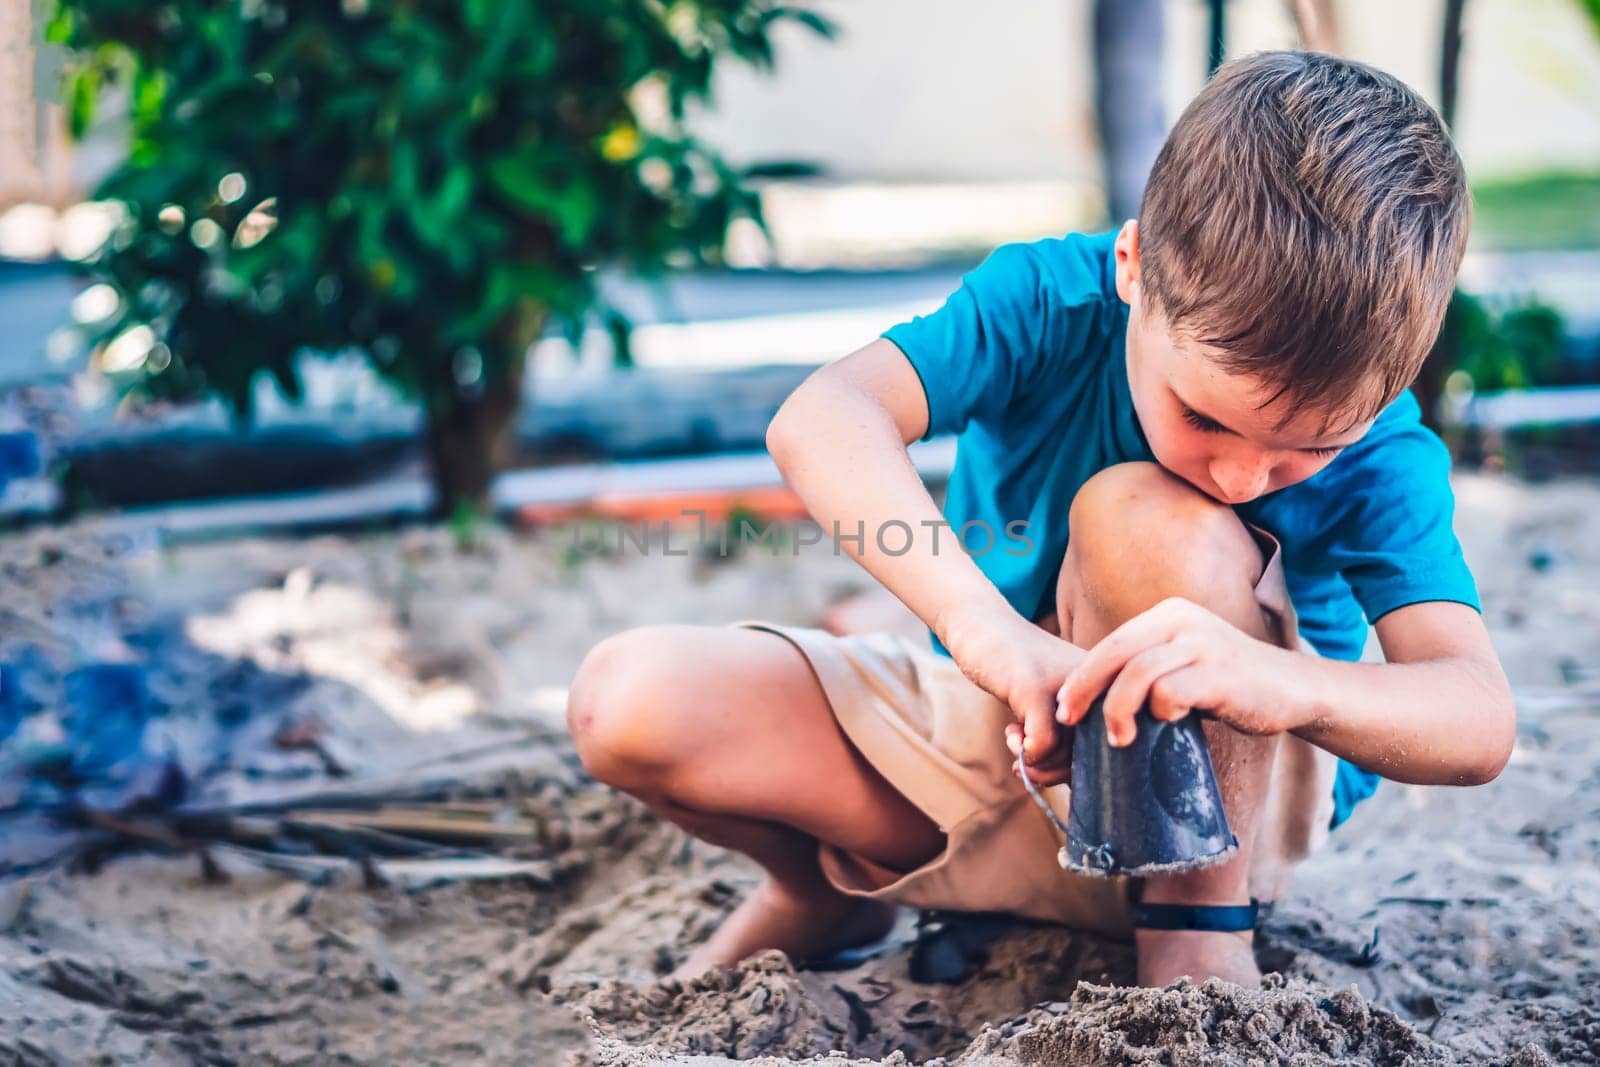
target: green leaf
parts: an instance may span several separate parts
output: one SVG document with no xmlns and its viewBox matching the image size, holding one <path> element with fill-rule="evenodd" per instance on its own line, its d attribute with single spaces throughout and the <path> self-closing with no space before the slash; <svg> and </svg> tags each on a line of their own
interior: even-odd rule
<svg viewBox="0 0 1600 1067">
<path fill-rule="evenodd" d="M 163 72 L 155 71 L 148 73 L 143 73 L 135 81 L 132 107 L 137 125 L 147 127 L 159 122 L 168 79 Z"/>
<path fill-rule="evenodd" d="M 1587 17 L 1589 24 L 1597 39 L 1600 39 L 1600 0 L 1577 0 Z"/>
<path fill-rule="evenodd" d="M 487 175 L 492 185 L 514 203 L 532 213 L 546 217 L 555 222 L 565 244 L 576 246 L 586 241 L 598 216 L 600 204 L 596 189 L 578 180 L 559 183 L 543 181 L 525 154 L 491 160 L 487 168 Z"/>
<path fill-rule="evenodd" d="M 58 5 L 51 15 L 44 28 L 43 38 L 47 43 L 60 44 L 68 43 L 71 39 L 75 28 L 74 14 L 67 5 Z"/>
<path fill-rule="evenodd" d="M 832 40 L 836 38 L 839 32 L 836 24 L 816 12 L 792 6 L 778 6 L 763 12 L 761 19 L 763 27 L 780 20 L 797 21 L 825 39 Z M 1600 0 L 1589 0 L 1589 2 L 1600 3 Z"/>
<path fill-rule="evenodd" d="M 71 79 L 70 98 L 68 111 L 69 133 L 73 139 L 80 140 L 85 136 L 93 122 L 101 80 L 101 73 L 98 67 L 88 66 L 79 70 Z"/>
</svg>

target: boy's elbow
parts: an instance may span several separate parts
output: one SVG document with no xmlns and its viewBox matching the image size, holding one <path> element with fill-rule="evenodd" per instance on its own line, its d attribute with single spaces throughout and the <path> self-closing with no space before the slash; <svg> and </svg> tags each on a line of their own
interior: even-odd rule
<svg viewBox="0 0 1600 1067">
<path fill-rule="evenodd" d="M 787 455 L 791 436 L 790 425 L 794 420 L 793 416 L 795 407 L 792 394 L 780 407 L 769 422 L 764 438 L 766 449 L 781 469 Z"/>
<path fill-rule="evenodd" d="M 828 411 L 827 393 L 831 386 L 831 377 L 827 366 L 813 373 L 789 394 L 770 420 L 764 436 L 765 446 L 781 471 L 796 448 L 809 438 L 815 436 L 814 427 L 821 413 Z"/>
<path fill-rule="evenodd" d="M 1511 750 L 1511 746 L 1505 746 L 1503 750 L 1499 749 L 1482 760 L 1474 764 L 1458 775 L 1457 782 L 1463 786 L 1479 786 L 1489 784 L 1497 779 L 1508 763 Z"/>
<path fill-rule="evenodd" d="M 1515 746 L 1516 724 L 1516 707 L 1508 686 L 1496 700 L 1483 733 L 1484 741 L 1480 757 L 1463 775 L 1463 785 L 1484 785 L 1496 780 L 1508 764 Z"/>
</svg>

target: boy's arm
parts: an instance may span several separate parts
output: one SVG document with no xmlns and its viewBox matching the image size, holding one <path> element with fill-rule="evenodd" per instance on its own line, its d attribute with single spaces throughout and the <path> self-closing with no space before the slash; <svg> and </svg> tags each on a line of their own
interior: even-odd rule
<svg viewBox="0 0 1600 1067">
<path fill-rule="evenodd" d="M 1061 721 L 1077 723 L 1094 697 L 1109 687 L 1105 705 L 1109 734 L 1132 741 L 1134 714 L 1147 697 L 1157 718 L 1171 720 L 1199 708 L 1247 733 L 1266 734 L 1289 731 L 1387 778 L 1417 784 L 1480 784 L 1496 777 L 1509 758 L 1515 735 L 1515 705 L 1510 689 L 1478 612 L 1465 605 L 1440 601 L 1411 604 L 1383 615 L 1375 626 L 1389 663 L 1353 663 L 1319 658 L 1257 641 L 1193 603 L 1172 599 L 1129 621 L 1092 649 L 1061 690 Z M 1173 662 L 1175 655 L 1188 665 L 1156 677 L 1143 677 L 1139 663 Z"/>
<path fill-rule="evenodd" d="M 1055 695 L 1067 672 L 1083 657 L 1082 651 L 1041 629 L 1019 615 L 961 547 L 911 462 L 906 445 L 923 437 L 930 419 L 926 395 L 917 371 L 893 342 L 881 339 L 815 372 L 784 402 L 767 429 L 766 444 L 786 480 L 827 536 L 839 535 L 838 544 L 933 630 L 972 680 L 1006 703 L 1027 725 L 1029 763 L 1055 749 Z"/>
<path fill-rule="evenodd" d="M 1481 784 L 1495 779 L 1508 761 L 1514 743 L 1516 716 L 1514 697 L 1480 615 L 1469 606 L 1448 602 L 1426 602 L 1400 608 L 1380 618 L 1375 627 L 1388 663 L 1349 663 L 1314 659 L 1303 704 L 1295 713 L 1306 722 L 1294 730 L 1299 736 L 1384 777 L 1417 784 Z"/>
</svg>

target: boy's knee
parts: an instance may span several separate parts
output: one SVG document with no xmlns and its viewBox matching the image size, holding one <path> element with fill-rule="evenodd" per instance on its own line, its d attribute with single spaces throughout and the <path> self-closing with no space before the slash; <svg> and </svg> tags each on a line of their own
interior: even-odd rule
<svg viewBox="0 0 1600 1067">
<path fill-rule="evenodd" d="M 1231 508 L 1208 497 L 1153 462 L 1135 462 L 1109 467 L 1088 480 L 1074 498 L 1069 515 L 1069 563 L 1077 580 L 1097 590 L 1124 589 L 1134 598 L 1181 596 L 1203 601 L 1219 582 L 1245 582 L 1253 586 L 1261 574 L 1263 558 L 1256 540 Z"/>
<path fill-rule="evenodd" d="M 666 675 L 668 637 L 661 627 L 641 627 L 610 636 L 593 647 L 581 663 L 568 690 L 567 721 L 580 759 L 594 777 L 622 790 L 647 786 L 652 768 L 660 762 L 663 696 L 674 684 Z"/>
</svg>

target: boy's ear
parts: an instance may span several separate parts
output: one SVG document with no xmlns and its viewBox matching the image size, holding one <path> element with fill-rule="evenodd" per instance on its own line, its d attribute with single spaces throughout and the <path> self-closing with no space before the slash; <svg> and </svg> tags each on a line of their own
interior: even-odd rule
<svg viewBox="0 0 1600 1067">
<path fill-rule="evenodd" d="M 1116 269 L 1116 285 L 1119 297 L 1129 305 L 1133 305 L 1140 276 L 1138 233 L 1138 220 L 1132 219 L 1125 222 L 1119 232 L 1114 245 Z"/>
</svg>

